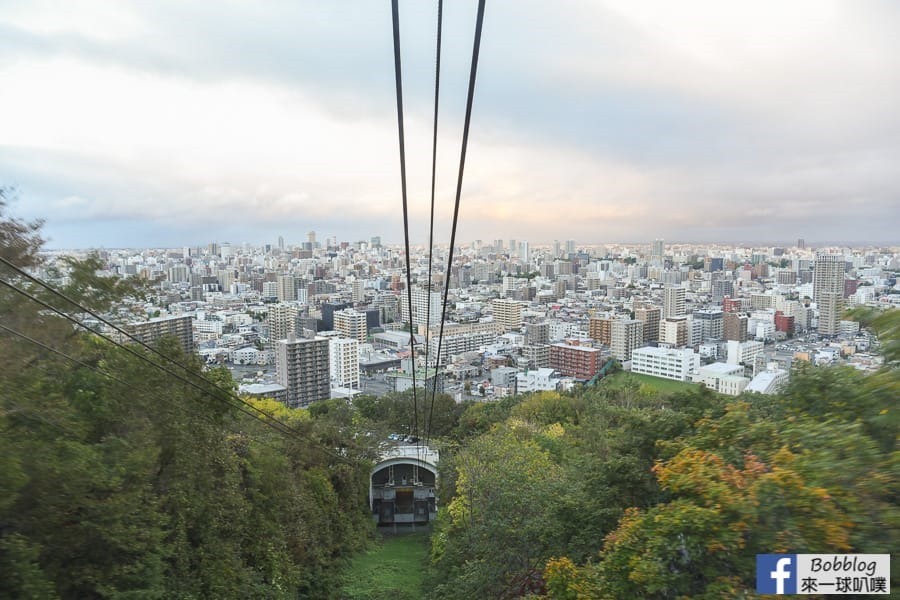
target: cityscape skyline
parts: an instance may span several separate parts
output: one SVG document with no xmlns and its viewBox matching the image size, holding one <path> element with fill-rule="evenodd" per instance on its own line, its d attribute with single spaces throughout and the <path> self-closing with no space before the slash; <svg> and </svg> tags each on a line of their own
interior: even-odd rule
<svg viewBox="0 0 900 600">
<path fill-rule="evenodd" d="M 900 95 L 900 8 L 891 3 L 826 1 L 720 3 L 696 0 L 673 6 L 661 0 L 637 3 L 575 2 L 556 7 L 537 2 L 496 1 L 488 4 L 458 236 L 469 239 L 515 236 L 541 243 L 558 237 L 612 244 L 657 237 L 705 243 L 787 241 L 816 234 L 815 243 L 896 243 L 899 218 Z M 0 5 L 0 71 L 8 91 L 0 99 L 0 184 L 19 188 L 11 213 L 44 220 L 51 248 L 167 247 L 213 239 L 262 243 L 286 231 L 315 229 L 349 240 L 380 234 L 388 244 L 402 236 L 389 10 L 381 3 L 354 2 L 350 7 L 311 2 L 261 6 L 230 4 L 211 8 L 196 2 L 127 3 L 93 0 L 65 7 L 48 2 L 6 2 Z M 427 231 L 434 6 L 404 2 L 401 27 L 412 233 Z M 437 239 L 447 241 L 475 5 L 446 7 L 439 148 Z"/>
</svg>

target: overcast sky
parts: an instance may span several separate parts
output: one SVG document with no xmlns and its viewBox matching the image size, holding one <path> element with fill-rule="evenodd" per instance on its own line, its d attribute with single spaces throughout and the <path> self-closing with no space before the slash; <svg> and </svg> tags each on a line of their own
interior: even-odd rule
<svg viewBox="0 0 900 600">
<path fill-rule="evenodd" d="M 534 244 L 569 238 L 584 243 L 651 240 L 792 242 L 796 239 L 900 243 L 900 3 L 893 0 L 586 0 L 580 1 L 488 0 L 458 234 L 459 240 L 530 239 Z M 389 0 L 52 1 L 0 0 L 0 184 L 18 187 L 14 215 L 45 218 L 50 247 L 180 246 L 212 242 L 303 242 L 308 230 L 350 241 L 380 234 L 387 243 L 403 240 Z M 405 0 L 400 2 L 410 195 L 414 241 L 427 241 L 436 2 Z M 438 186 L 438 234 L 448 240 L 474 22 L 475 0 L 447 0 L 445 11 Z"/>
</svg>

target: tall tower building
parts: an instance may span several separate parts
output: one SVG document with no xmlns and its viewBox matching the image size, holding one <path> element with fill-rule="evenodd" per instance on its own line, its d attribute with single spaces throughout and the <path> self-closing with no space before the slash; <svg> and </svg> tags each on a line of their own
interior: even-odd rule
<svg viewBox="0 0 900 600">
<path fill-rule="evenodd" d="M 301 338 L 291 335 L 287 339 L 276 341 L 276 374 L 278 383 L 287 388 L 288 406 L 294 408 L 308 406 L 311 402 L 330 398 L 330 368 L 328 339 L 320 337 Z"/>
<path fill-rule="evenodd" d="M 570 255 L 575 254 L 576 250 L 576 245 L 575 240 L 566 240 L 565 247 L 565 252 L 567 256 Z"/>
<path fill-rule="evenodd" d="M 651 262 L 661 265 L 663 263 L 665 254 L 665 244 L 663 239 L 656 239 L 652 242 L 651 249 Z"/>
<path fill-rule="evenodd" d="M 365 281 L 358 279 L 353 281 L 351 288 L 352 297 L 353 303 L 360 303 L 365 301 Z"/>
<path fill-rule="evenodd" d="M 643 346 L 643 323 L 635 318 L 628 320 L 613 320 L 611 326 L 611 353 L 613 357 L 621 361 L 627 361 L 631 359 L 632 351 L 637 348 Z"/>
<path fill-rule="evenodd" d="M 193 318 L 189 315 L 156 318 L 147 321 L 130 324 L 125 328 L 133 336 L 146 344 L 155 344 L 161 337 L 175 337 L 179 342 L 187 355 L 194 351 L 193 332 Z"/>
<path fill-rule="evenodd" d="M 530 256 L 529 241 L 523 241 L 519 243 L 519 260 L 524 263 L 528 264 L 530 260 Z"/>
<path fill-rule="evenodd" d="M 749 320 L 746 314 L 725 311 L 723 314 L 723 336 L 725 340 L 743 342 L 748 340 L 748 324 Z"/>
<path fill-rule="evenodd" d="M 331 382 L 334 387 L 340 387 L 358 389 L 360 385 L 359 350 L 359 343 L 356 339 L 342 338 L 329 338 L 330 370 Z"/>
<path fill-rule="evenodd" d="M 612 343 L 612 337 L 611 335 L 613 319 L 605 317 L 591 317 L 589 321 L 589 336 L 600 343 L 610 347 Z"/>
<path fill-rule="evenodd" d="M 694 321 L 701 323 L 701 339 L 722 339 L 723 335 L 723 310 L 716 308 L 714 309 L 706 309 L 694 311 L 693 316 Z"/>
<path fill-rule="evenodd" d="M 661 323 L 660 330 L 660 341 L 673 347 L 680 348 L 688 345 L 689 339 L 689 333 L 687 317 L 671 317 L 666 319 Z"/>
<path fill-rule="evenodd" d="M 278 283 L 277 295 L 279 302 L 289 302 L 297 300 L 297 296 L 296 281 L 293 275 L 279 275 L 277 283 Z"/>
<path fill-rule="evenodd" d="M 359 312 L 352 308 L 348 308 L 334 312 L 334 330 L 338 332 L 342 337 L 355 339 L 360 343 L 365 343 L 367 335 L 367 322 L 365 313 Z"/>
<path fill-rule="evenodd" d="M 818 253 L 814 262 L 813 284 L 813 298 L 817 303 L 819 311 L 818 332 L 823 335 L 833 336 L 839 332 L 839 324 L 844 306 L 843 298 L 845 261 L 843 255 L 838 254 Z"/>
<path fill-rule="evenodd" d="M 432 326 L 440 323 L 441 317 L 442 297 L 440 291 L 430 291 L 425 287 L 415 287 L 412 291 L 413 310 L 412 315 L 412 321 L 414 326 Z M 401 321 L 406 323 L 410 322 L 408 302 L 408 297 L 406 293 L 400 293 L 400 305 Z M 429 317 L 429 302 L 430 304 L 430 320 Z"/>
<path fill-rule="evenodd" d="M 509 299 L 496 299 L 492 300 L 493 320 L 500 324 L 505 332 L 513 331 L 517 331 L 521 329 L 523 320 L 522 315 L 522 304 L 516 301 Z"/>
<path fill-rule="evenodd" d="M 685 301 L 686 293 L 685 288 L 678 286 L 667 286 L 664 290 L 664 304 L 662 317 L 665 318 L 686 316 Z"/>
<path fill-rule="evenodd" d="M 549 335 L 550 327 L 548 322 L 544 321 L 539 323 L 529 323 L 525 325 L 526 331 L 526 343 L 531 344 L 544 344 L 549 343 Z"/>
<path fill-rule="evenodd" d="M 298 306 L 289 304 L 271 304 L 269 308 L 267 316 L 268 338 L 268 349 L 274 353 L 276 342 L 288 338 L 289 335 L 295 335 L 298 331 L 298 324 L 299 320 L 302 315 L 302 311 Z"/>
<path fill-rule="evenodd" d="M 635 308 L 635 318 L 643 323 L 644 342 L 647 343 L 660 340 L 660 332 L 661 310 L 658 306 L 643 305 Z"/>
</svg>

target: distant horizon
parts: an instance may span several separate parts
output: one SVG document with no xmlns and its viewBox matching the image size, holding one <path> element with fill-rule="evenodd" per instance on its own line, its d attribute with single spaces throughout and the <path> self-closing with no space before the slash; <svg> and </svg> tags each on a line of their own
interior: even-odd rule
<svg viewBox="0 0 900 600">
<path fill-rule="evenodd" d="M 276 247 L 278 242 L 232 242 L 228 240 L 212 240 L 204 243 L 169 245 L 123 246 L 54 247 L 43 246 L 41 252 L 77 251 L 81 252 L 96 251 L 133 250 L 182 250 L 186 248 L 206 248 L 210 244 L 228 243 L 233 247 L 241 247 L 245 244 L 258 249 L 268 244 Z M 796 243 L 791 244 L 769 241 L 738 241 L 734 242 L 714 241 L 701 241 L 665 240 L 666 245 L 685 246 L 706 245 L 740 247 L 767 247 L 791 249 L 797 248 Z M 894 248 L 900 247 L 900 242 L 891 242 L 885 241 L 867 242 L 837 241 L 833 240 L 817 241 L 805 240 L 806 250 L 825 247 L 869 248 L 881 247 Z M 633 246 L 650 245 L 652 240 L 640 241 L 580 242 L 576 240 L 576 246 L 591 248 L 610 245 Z M 532 248 L 552 247 L 553 242 L 535 242 L 523 239 L 518 241 L 528 241 Z M 369 243 L 370 239 L 339 239 L 339 243 L 345 242 L 351 244 L 359 242 Z M 381 242 L 384 247 L 404 247 L 403 242 Z M 477 240 L 470 240 L 455 244 L 457 248 L 469 247 Z M 411 242 L 410 246 L 418 248 L 427 246 L 427 242 Z M 285 241 L 285 247 L 299 247 L 303 242 L 289 243 Z M 448 247 L 449 243 L 436 243 L 435 248 Z M 492 245 L 485 240 L 482 240 L 483 245 Z M 503 250 L 511 250 L 505 246 Z"/>
</svg>

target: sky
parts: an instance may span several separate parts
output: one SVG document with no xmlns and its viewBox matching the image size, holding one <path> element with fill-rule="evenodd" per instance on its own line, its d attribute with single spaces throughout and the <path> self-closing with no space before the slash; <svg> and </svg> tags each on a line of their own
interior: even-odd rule
<svg viewBox="0 0 900 600">
<path fill-rule="evenodd" d="M 487 0 L 457 239 L 527 239 L 536 244 L 571 238 L 583 244 L 648 241 L 793 243 L 797 240 L 900 244 L 900 3 L 893 0 L 567 0 Z M 388 244 L 403 240 L 390 4 L 387 0 L 218 0 L 78 0 L 0 0 L 0 185 L 17 188 L 8 213 L 25 218 L 43 218 L 50 248 L 180 247 L 217 241 L 265 243 L 306 241 L 307 231 L 352 242 L 378 235 Z M 400 1 L 411 236 L 413 243 L 427 242 L 437 2 Z M 448 242 L 477 1 L 450 0 L 444 10 L 435 236 L 438 243 Z"/>
</svg>

